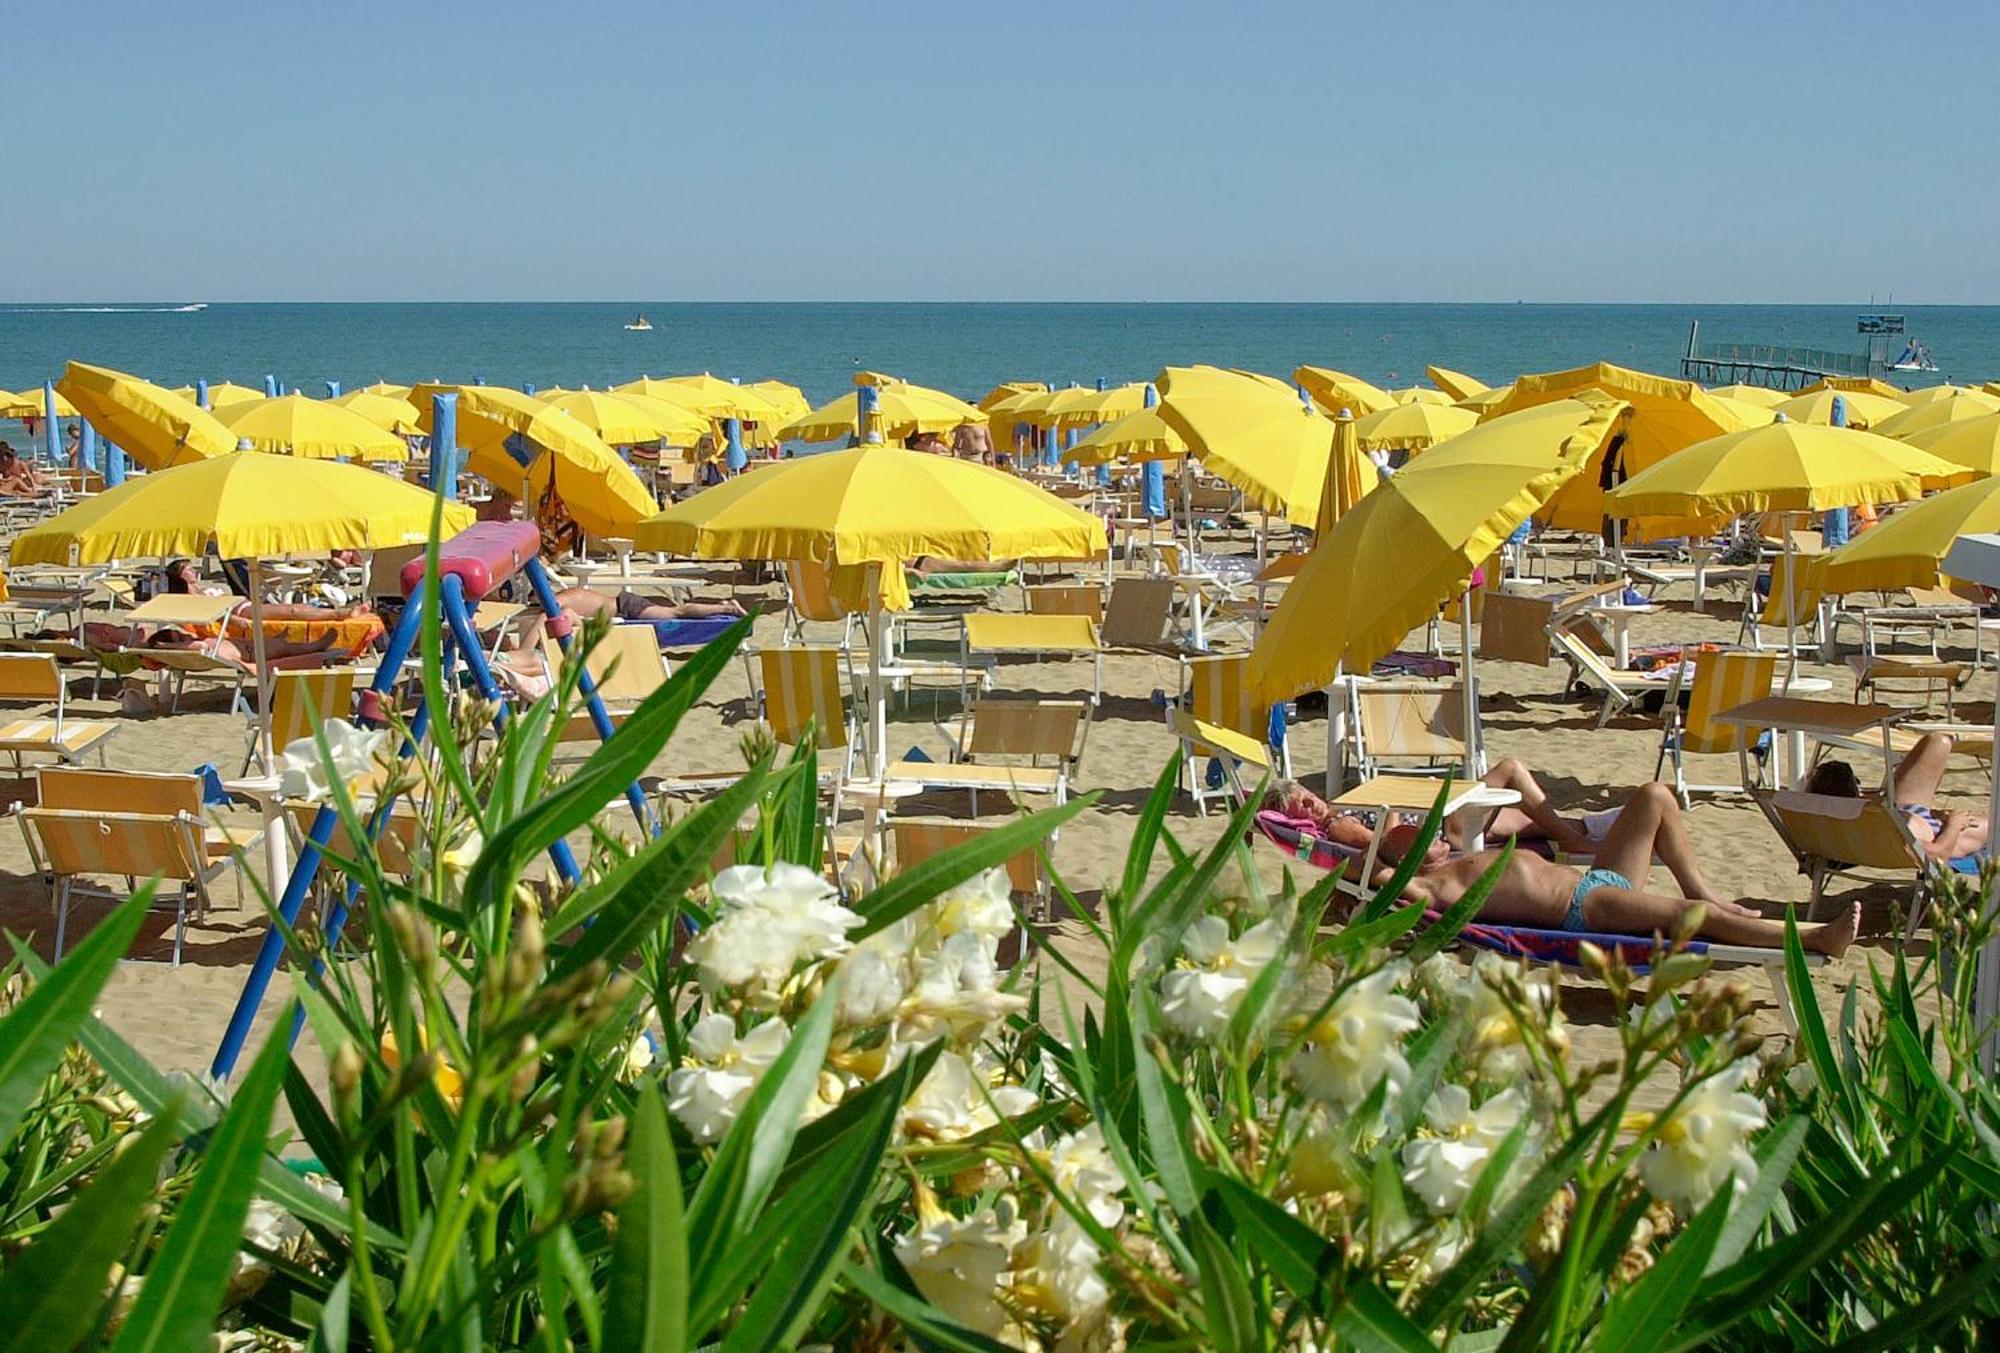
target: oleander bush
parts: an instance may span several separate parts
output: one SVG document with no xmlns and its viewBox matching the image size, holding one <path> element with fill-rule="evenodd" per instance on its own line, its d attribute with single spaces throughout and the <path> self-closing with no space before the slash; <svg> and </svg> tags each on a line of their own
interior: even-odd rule
<svg viewBox="0 0 2000 1353">
<path fill-rule="evenodd" d="M 552 770 L 553 743 L 578 698 L 567 683 L 484 737 L 493 710 L 448 691 L 435 636 L 424 658 L 432 753 L 395 772 L 423 818 L 412 875 L 398 878 L 366 849 L 327 864 L 355 892 L 349 938 L 305 927 L 291 937 L 295 1000 L 330 1070 L 316 1085 L 289 1058 L 285 1017 L 226 1095 L 158 1073 L 91 1015 L 91 1002 L 136 929 L 144 896 L 116 910 L 52 973 L 25 953 L 10 970 L 0 1053 L 0 1348 L 277 1346 L 322 1348 L 1583 1349 L 1975 1347 L 2000 1311 L 2000 1102 L 1976 1062 L 1969 959 L 1993 934 L 1979 885 L 1938 883 L 1938 947 L 1920 961 L 1894 958 L 1827 1023 L 1794 940 L 1789 976 L 1804 1026 L 1797 1048 L 1752 1034 L 1748 990 L 1666 938 L 1643 976 L 1601 955 L 1593 966 L 1620 1013 L 1614 1055 L 1585 1062 L 1573 1053 L 1554 974 L 1452 947 L 1484 890 L 1433 924 L 1383 894 L 1333 925 L 1331 882 L 1264 890 L 1245 860 L 1247 808 L 1202 850 L 1170 829 L 1171 764 L 1137 817 L 1131 851 L 1094 910 L 1056 892 L 1105 957 L 1087 968 L 1049 947 L 1002 969 L 1016 915 L 1000 863 L 1092 806 L 1088 795 L 849 895 L 826 882 L 813 753 L 745 740 L 745 776 L 643 840 L 603 811 L 660 752 L 747 632 L 748 621 L 682 667 L 572 775 Z M 560 839 L 582 844 L 583 880 L 563 886 L 535 861 Z M 370 825 L 331 769 L 323 788 L 355 841 Z"/>
</svg>

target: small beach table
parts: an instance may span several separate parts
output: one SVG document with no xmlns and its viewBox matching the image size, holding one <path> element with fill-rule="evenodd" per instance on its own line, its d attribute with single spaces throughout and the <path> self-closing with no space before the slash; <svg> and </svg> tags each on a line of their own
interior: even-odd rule
<svg viewBox="0 0 2000 1353">
<path fill-rule="evenodd" d="M 1754 729 L 1769 728 L 1782 735 L 1777 776 L 1780 787 L 1795 788 L 1803 781 L 1807 736 L 1838 746 L 1865 750 L 1878 746 L 1885 758 L 1885 777 L 1896 762 L 1892 737 L 1893 725 L 1911 716 L 1915 711 L 1881 704 L 1860 704 L 1843 701 L 1805 698 L 1797 695 L 1776 695 L 1737 706 L 1715 717 L 1718 724 Z M 1744 760 L 1745 784 L 1749 784 L 1747 762 L 1749 738 L 1739 746 L 1739 758 Z"/>
<path fill-rule="evenodd" d="M 1630 664 L 1630 625 L 1637 616 L 1656 614 L 1663 608 L 1655 603 L 1634 604 L 1601 602 L 1588 605 L 1581 613 L 1582 618 L 1595 623 L 1605 634 L 1613 649 L 1613 664 L 1619 670 L 1626 670 Z"/>
<path fill-rule="evenodd" d="M 1378 814 L 1374 832 L 1364 856 L 1356 884 L 1366 895 L 1382 842 L 1395 816 L 1400 813 L 1428 814 L 1445 783 L 1434 778 L 1404 775 L 1382 775 L 1366 780 L 1330 801 L 1335 808 L 1375 810 Z M 1446 820 L 1464 811 L 1488 812 L 1520 803 L 1520 794 L 1513 790 L 1492 788 L 1478 781 L 1452 780 L 1446 790 L 1444 813 Z M 1474 849 L 1483 847 L 1483 832 L 1472 843 Z"/>
</svg>

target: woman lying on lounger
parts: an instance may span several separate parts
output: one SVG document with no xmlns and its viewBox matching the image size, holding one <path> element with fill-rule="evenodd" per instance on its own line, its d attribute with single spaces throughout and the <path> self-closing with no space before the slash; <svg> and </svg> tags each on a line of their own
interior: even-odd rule
<svg viewBox="0 0 2000 1353">
<path fill-rule="evenodd" d="M 1641 787 L 1611 825 L 1587 870 L 1555 864 L 1525 851 L 1511 854 L 1475 920 L 1532 928 L 1629 935 L 1672 932 L 1693 907 L 1702 909 L 1698 935 L 1720 943 L 1775 948 L 1784 944 L 1785 926 L 1740 901 L 1725 900 L 1705 881 L 1695 860 L 1671 789 L 1655 782 Z M 1437 841 L 1405 889 L 1404 899 L 1440 910 L 1450 908 L 1503 856 L 1499 849 L 1453 855 Z M 1803 947 L 1832 957 L 1842 955 L 1858 933 L 1859 905 L 1854 903 L 1832 922 L 1799 926 Z M 1372 887 L 1386 884 L 1421 829 L 1402 824 L 1387 832 Z M 1667 865 L 1683 892 L 1677 896 L 1646 891 L 1644 885 L 1655 857 Z"/>
<path fill-rule="evenodd" d="M 233 664 L 248 672 L 253 672 L 254 647 L 223 637 L 201 636 L 181 627 L 89 622 L 82 627 L 81 640 L 88 648 L 109 652 L 177 651 L 202 653 Z M 265 647 L 266 666 L 277 670 L 322 667 L 345 655 L 334 650 L 340 636 L 330 631 L 314 641 L 295 641 L 267 635 Z"/>
<path fill-rule="evenodd" d="M 318 621 L 347 619 L 371 613 L 372 608 L 366 601 L 350 605 L 334 607 L 286 603 L 264 603 L 259 608 L 264 621 Z M 165 569 L 165 586 L 167 594 L 224 597 L 232 594 L 228 588 L 203 583 L 193 560 L 175 559 Z M 248 598 L 237 600 L 232 616 L 247 620 L 251 609 Z"/>
<path fill-rule="evenodd" d="M 1954 746 L 1950 737 L 1940 732 L 1924 733 L 1899 763 L 1891 779 L 1893 803 L 1905 815 L 1911 835 L 1932 859 L 1949 860 L 1976 854 L 1988 845 L 1991 826 L 1984 815 L 1958 810 L 1938 811 L 1937 804 L 1940 788 Z M 1850 798 L 1861 797 L 1863 791 L 1851 764 L 1832 758 L 1819 764 L 1808 778 L 1806 788 L 1811 793 Z"/>
<path fill-rule="evenodd" d="M 655 601 L 627 588 L 614 595 L 581 587 L 565 589 L 557 594 L 557 600 L 565 610 L 579 617 L 611 615 L 621 622 L 652 622 L 725 616 L 740 617 L 745 613 L 743 607 L 733 600 L 718 602 L 693 601 L 674 603 Z"/>
<path fill-rule="evenodd" d="M 1444 828 L 1446 844 L 1460 851 L 1477 835 L 1548 842 L 1565 853 L 1589 855 L 1623 808 L 1571 817 L 1557 812 L 1528 765 L 1516 758 L 1507 758 L 1494 765 L 1481 780 L 1486 786 L 1512 790 L 1520 795 L 1520 804 L 1484 812 L 1462 812 L 1447 820 Z M 1323 837 L 1341 845 L 1365 848 L 1373 835 L 1369 823 L 1358 813 L 1337 809 L 1298 784 L 1288 784 L 1273 790 L 1269 806 L 1291 817 L 1312 822 Z"/>
</svg>

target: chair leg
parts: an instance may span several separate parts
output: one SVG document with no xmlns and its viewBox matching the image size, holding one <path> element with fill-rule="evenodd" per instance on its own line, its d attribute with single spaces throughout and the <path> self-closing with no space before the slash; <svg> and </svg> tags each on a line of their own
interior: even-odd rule
<svg viewBox="0 0 2000 1353">
<path fill-rule="evenodd" d="M 188 888 L 184 885 L 178 895 L 176 903 L 176 913 L 175 934 L 172 954 L 171 965 L 176 968 L 181 965 L 187 912 Z"/>
<path fill-rule="evenodd" d="M 1797 1013 L 1792 1000 L 1782 968 L 1769 963 L 1760 965 L 1772 993 L 1774 1005 L 1787 1035 L 1796 1041 L 1799 1033 Z"/>
<path fill-rule="evenodd" d="M 56 929 L 53 955 L 54 961 L 60 961 L 65 948 L 66 926 L 69 908 L 69 881 L 65 879 L 58 881 L 56 888 Z"/>
</svg>

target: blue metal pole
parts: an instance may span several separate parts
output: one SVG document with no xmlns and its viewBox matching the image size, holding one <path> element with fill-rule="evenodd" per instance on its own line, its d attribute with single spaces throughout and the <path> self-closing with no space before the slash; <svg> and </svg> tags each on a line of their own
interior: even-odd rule
<svg viewBox="0 0 2000 1353">
<path fill-rule="evenodd" d="M 742 422 L 740 418 L 730 417 L 724 421 L 724 427 L 726 451 L 726 468 L 732 474 L 740 472 L 746 468 L 748 459 L 742 438 Z"/>
<path fill-rule="evenodd" d="M 211 407 L 208 381 L 202 378 L 198 378 L 195 382 L 196 402 L 199 408 L 207 409 Z"/>
<path fill-rule="evenodd" d="M 115 488 L 124 482 L 126 477 L 126 456 L 120 447 L 107 440 L 104 444 L 104 471 L 106 488 Z"/>
<path fill-rule="evenodd" d="M 94 427 L 87 421 L 82 422 L 79 448 L 80 468 L 89 471 L 96 471 L 98 467 L 98 439 Z"/>
<path fill-rule="evenodd" d="M 337 380 L 330 379 L 325 382 L 328 400 L 338 398 L 342 393 L 342 383 Z"/>
<path fill-rule="evenodd" d="M 522 383 L 522 390 L 524 393 L 533 396 L 536 392 L 536 386 L 534 382 L 530 381 Z"/>
<path fill-rule="evenodd" d="M 1842 506 L 1825 510 L 1822 521 L 1823 546 L 1830 551 L 1848 543 L 1851 531 L 1851 516 L 1849 507 Z M 1843 396 L 1835 395 L 1832 401 L 1830 413 L 1830 422 L 1833 427 L 1845 429 L 1849 425 L 1847 403 Z"/>
<path fill-rule="evenodd" d="M 46 457 L 51 465 L 59 464 L 61 452 L 61 444 L 59 420 L 57 416 L 57 395 L 53 381 L 46 381 L 44 388 L 45 407 L 44 434 L 43 440 Z"/>
<path fill-rule="evenodd" d="M 284 932 L 275 924 L 269 928 L 236 1005 L 211 1067 L 211 1074 L 219 1080 L 229 1077 L 256 1018 L 258 1008 L 285 948 Z M 337 811 L 325 803 L 317 811 L 279 903 L 278 912 L 286 927 L 294 926 L 337 821 Z M 387 699 L 413 644 L 423 609 L 420 595 L 411 598 L 387 640 L 371 691 L 379 698 Z M 371 724 L 365 700 L 359 720 L 364 725 Z"/>
<path fill-rule="evenodd" d="M 879 392 L 875 386 L 861 386 L 856 391 L 857 407 L 856 436 L 861 443 L 880 442 L 882 438 L 877 423 L 879 404 Z"/>
<path fill-rule="evenodd" d="M 1142 513 L 1155 521 L 1168 517 L 1163 460 L 1149 459 L 1142 465 Z M 1160 401 L 1156 389 L 1149 381 L 1144 390 L 1144 405 L 1148 408 L 1156 407 Z"/>
<path fill-rule="evenodd" d="M 448 499 L 455 497 L 459 447 L 456 438 L 456 410 L 457 394 L 453 392 L 439 392 L 432 395 L 433 428 L 431 433 L 430 488 Z"/>
<path fill-rule="evenodd" d="M 268 373 L 262 378 L 267 397 L 274 398 L 280 393 L 279 384 L 275 375 Z"/>
</svg>

